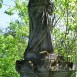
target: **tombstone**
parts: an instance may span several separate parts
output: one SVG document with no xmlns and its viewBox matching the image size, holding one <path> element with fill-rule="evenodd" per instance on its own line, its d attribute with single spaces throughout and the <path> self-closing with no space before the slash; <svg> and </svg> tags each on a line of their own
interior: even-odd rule
<svg viewBox="0 0 77 77">
<path fill-rule="evenodd" d="M 29 0 L 28 8 L 29 18 L 29 26 L 30 30 L 29 33 L 30 33 L 29 35 L 29 39 L 27 48 L 25 49 L 24 56 L 24 60 L 17 60 L 16 63 L 16 69 L 19 74 L 20 72 L 20 76 L 23 77 L 71 77 L 71 76 L 73 72 L 74 71 L 70 71 L 64 70 L 64 68 L 60 70 L 61 66 L 59 62 L 58 60 L 57 62 L 58 55 L 54 53 L 54 52 L 51 39 L 51 27 L 52 27 L 51 23 L 52 25 L 51 20 L 51 15 L 53 14 L 54 4 L 52 1 L 53 0 Z"/>
</svg>

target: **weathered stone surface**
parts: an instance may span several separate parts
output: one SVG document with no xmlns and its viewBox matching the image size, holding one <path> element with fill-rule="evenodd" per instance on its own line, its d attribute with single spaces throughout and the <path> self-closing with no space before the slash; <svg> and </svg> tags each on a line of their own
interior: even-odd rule
<svg viewBox="0 0 77 77">
<path fill-rule="evenodd" d="M 17 60 L 16 63 L 16 69 L 19 74 L 20 72 L 20 76 L 23 77 L 37 77 L 37 76 L 34 72 L 33 66 L 32 63 L 27 62 L 24 60 L 20 60 L 22 61 Z"/>
<path fill-rule="evenodd" d="M 71 69 L 69 72 L 69 70 L 68 66 L 69 67 L 68 63 L 65 63 L 63 57 L 58 57 L 58 55 L 56 54 L 50 54 L 54 52 L 51 40 L 51 30 L 50 28 L 52 25 L 50 17 L 52 15 L 53 11 L 53 5 L 52 0 L 29 0 L 28 8 L 29 14 L 29 18 L 30 22 L 28 23 L 30 23 L 29 28 L 30 26 L 30 32 L 28 45 L 27 49 L 25 51 L 24 56 L 24 60 L 18 61 L 17 59 L 16 64 L 16 69 L 20 75 L 22 77 L 71 77 L 71 76 L 73 72 L 72 73 L 72 68 L 69 68 Z M 66 65 L 66 69 L 65 67 L 64 65 Z M 68 72 L 67 69 L 67 67 L 68 68 Z"/>
<path fill-rule="evenodd" d="M 26 60 L 18 61 L 16 63 L 16 69 L 20 74 L 21 77 L 72 77 L 70 76 L 75 77 L 71 75 L 74 75 L 72 74 L 76 72 L 73 70 L 73 65 L 71 69 L 70 66 L 65 67 L 66 65 L 70 65 L 68 64 L 65 62 L 64 62 L 60 64 L 60 62 L 58 63 L 58 61 L 59 60 L 55 60 L 55 58 L 53 58 L 54 60 L 53 61 L 51 56 L 51 55 L 55 55 L 53 54 L 52 54 L 47 56 L 43 59 L 41 59 L 39 63 L 35 64 L 30 61 L 24 61 Z M 56 61 L 57 61 L 56 63 L 55 61 Z M 57 63 L 58 65 L 57 67 Z M 64 64 L 64 68 L 63 66 Z"/>
<path fill-rule="evenodd" d="M 30 31 L 29 40 L 27 49 L 25 50 L 24 57 L 25 59 L 26 54 L 29 52 L 37 52 L 46 51 L 50 53 L 53 53 L 53 48 L 51 40 L 51 31 L 50 27 L 52 26 L 51 23 L 51 22 L 50 18 L 51 14 L 49 14 L 53 12 L 53 2 L 52 4 L 51 0 L 30 0 L 28 6 L 29 17 L 30 23 L 29 21 L 30 25 L 29 23 Z"/>
</svg>

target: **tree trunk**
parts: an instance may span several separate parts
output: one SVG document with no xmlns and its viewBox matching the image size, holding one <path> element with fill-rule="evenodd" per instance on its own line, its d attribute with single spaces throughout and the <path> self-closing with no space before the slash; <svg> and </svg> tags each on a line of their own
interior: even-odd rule
<svg viewBox="0 0 77 77">
<path fill-rule="evenodd" d="M 53 2 L 52 4 L 51 0 L 30 0 L 28 6 L 29 17 L 30 23 L 29 21 L 30 25 L 29 23 L 30 32 L 28 46 L 26 50 L 25 51 L 24 56 L 24 60 L 18 61 L 16 61 L 16 69 L 20 74 L 21 77 L 67 77 L 71 77 L 72 72 L 71 74 L 69 74 L 70 72 L 67 73 L 67 71 L 65 72 L 62 72 L 51 71 L 51 63 L 49 62 L 50 60 L 49 58 L 47 59 L 46 57 L 50 57 L 46 54 L 48 53 L 53 53 L 53 51 L 54 53 L 52 44 L 51 39 L 51 31 L 50 27 L 52 26 L 51 19 L 50 19 L 53 12 Z M 60 76 L 61 72 L 63 74 Z M 40 52 L 44 51 L 43 52 L 43 53 Z M 44 52 L 45 51 L 47 52 Z M 65 74 L 66 73 L 66 76 Z"/>
<path fill-rule="evenodd" d="M 29 18 L 30 22 L 29 26 L 30 30 L 29 40 L 27 50 L 26 48 L 24 56 L 26 56 L 26 53 L 29 52 L 38 52 L 38 53 L 42 51 L 46 51 L 50 53 L 53 53 L 53 48 L 51 40 L 51 31 L 50 27 L 52 26 L 51 23 L 50 17 L 51 17 L 53 10 L 53 4 L 54 3 L 50 2 L 50 0 L 30 0 L 28 6 Z"/>
</svg>

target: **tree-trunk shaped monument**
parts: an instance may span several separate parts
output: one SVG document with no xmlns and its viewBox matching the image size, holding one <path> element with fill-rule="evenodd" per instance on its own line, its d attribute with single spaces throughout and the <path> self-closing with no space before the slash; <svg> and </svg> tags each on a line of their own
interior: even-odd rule
<svg viewBox="0 0 77 77">
<path fill-rule="evenodd" d="M 16 63 L 16 69 L 19 74 L 20 72 L 20 76 L 23 77 L 71 77 L 72 71 L 68 72 L 70 73 L 66 72 L 59 72 L 63 69 L 63 70 L 67 70 L 69 67 L 71 69 L 73 65 L 71 61 L 71 63 L 65 63 L 64 65 L 64 57 L 62 56 L 58 56 L 58 55 L 54 53 L 54 50 L 52 45 L 51 34 L 52 33 L 51 30 L 51 25 L 52 27 L 51 23 L 52 25 L 51 19 L 52 13 L 53 15 L 54 3 L 53 4 L 52 0 L 29 0 L 28 6 L 29 20 L 29 29 L 30 27 L 29 31 L 30 29 L 29 34 L 29 39 L 27 48 L 25 49 L 24 56 L 24 60 L 17 60 Z M 64 75 L 60 76 L 61 73 Z M 55 70 L 55 74 L 54 72 Z M 68 65 L 68 68 L 67 67 Z"/>
</svg>

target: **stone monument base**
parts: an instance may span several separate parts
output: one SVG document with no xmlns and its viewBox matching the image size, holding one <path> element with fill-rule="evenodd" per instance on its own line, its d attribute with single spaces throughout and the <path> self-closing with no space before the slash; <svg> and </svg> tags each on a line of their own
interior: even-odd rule
<svg viewBox="0 0 77 77">
<path fill-rule="evenodd" d="M 60 57 L 61 57 L 62 60 L 63 60 L 62 56 L 61 56 L 59 57 L 59 56 L 58 56 L 54 54 L 51 54 L 47 56 L 43 59 L 41 59 L 39 63 L 35 65 L 35 63 L 34 65 L 31 61 L 21 60 L 22 61 L 17 60 L 16 63 L 16 69 L 19 74 L 20 72 L 20 77 L 76 77 L 75 72 L 75 68 L 73 71 L 72 67 L 73 69 L 73 63 L 71 62 L 64 62 L 62 61 L 60 59 Z M 59 60 L 59 63 L 58 60 L 55 60 L 59 58 L 60 62 Z"/>
</svg>

